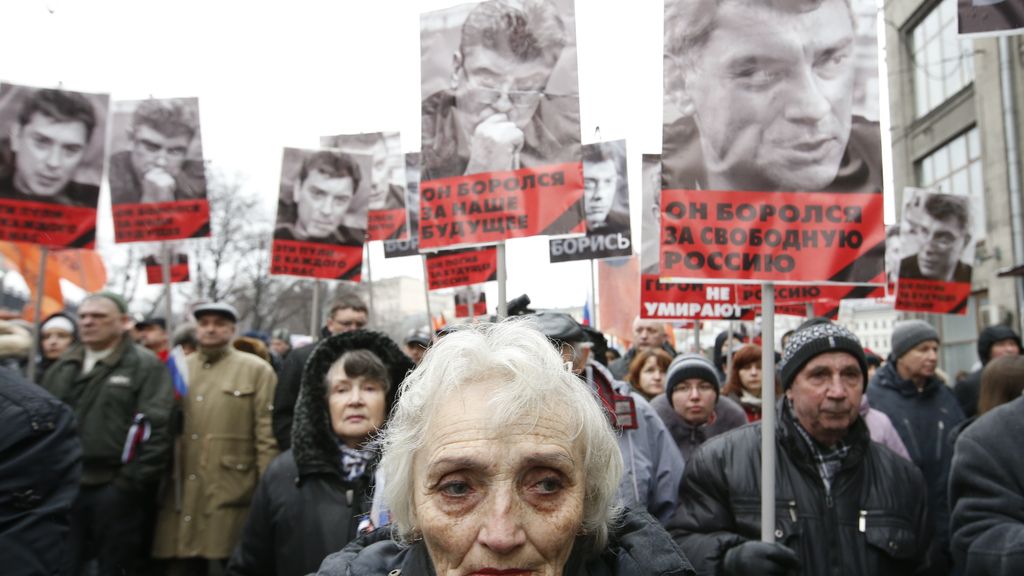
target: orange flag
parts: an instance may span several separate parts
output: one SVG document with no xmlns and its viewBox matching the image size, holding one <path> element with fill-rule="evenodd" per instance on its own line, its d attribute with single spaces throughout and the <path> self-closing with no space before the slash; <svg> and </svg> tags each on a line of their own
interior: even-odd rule
<svg viewBox="0 0 1024 576">
<path fill-rule="evenodd" d="M 599 302 L 598 329 L 605 334 L 614 336 L 623 342 L 630 342 L 632 338 L 632 323 L 640 310 L 640 279 L 638 256 L 634 255 L 628 258 L 600 260 L 598 264 L 598 280 Z"/>
<path fill-rule="evenodd" d="M 95 292 L 100 290 L 107 284 L 107 273 L 102 259 L 96 251 L 87 249 L 70 249 L 52 252 L 47 264 L 48 268 L 53 265 L 55 271 L 59 276 L 73 283 L 88 292 Z"/>
<path fill-rule="evenodd" d="M 37 301 L 42 250 L 36 245 L 7 242 L 0 242 L 0 253 L 3 257 L 6 265 L 18 271 L 24 279 L 30 291 L 30 304 L 26 306 L 22 313 L 23 318 L 30 321 L 34 319 L 35 302 Z M 57 259 L 51 255 L 47 260 L 47 269 L 43 284 L 43 294 L 40 318 L 62 310 L 64 306 L 60 282 L 59 270 L 50 270 L 49 266 L 59 267 Z"/>
</svg>

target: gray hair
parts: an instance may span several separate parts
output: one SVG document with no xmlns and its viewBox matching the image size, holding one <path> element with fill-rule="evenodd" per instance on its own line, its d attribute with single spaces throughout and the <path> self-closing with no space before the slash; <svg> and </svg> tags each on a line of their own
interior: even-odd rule
<svg viewBox="0 0 1024 576">
<path fill-rule="evenodd" d="M 501 383 L 501 388 L 489 401 L 489 407 L 496 416 L 491 424 L 496 431 L 512 423 L 534 420 L 546 413 L 557 413 L 572 432 L 575 444 L 583 450 L 584 503 L 582 533 L 593 537 L 597 550 L 607 543 L 609 529 L 620 510 L 614 501 L 624 466 L 615 436 L 595 392 L 573 374 L 547 340 L 528 319 L 515 319 L 496 324 L 486 323 L 451 332 L 427 351 L 423 361 L 402 383 L 397 404 L 383 438 L 383 455 L 380 465 L 387 479 L 383 495 L 392 512 L 397 538 L 408 543 L 419 533 L 413 502 L 415 487 L 413 463 L 433 422 L 433 415 L 440 407 L 458 397 L 465 388 L 487 383 Z"/>
</svg>

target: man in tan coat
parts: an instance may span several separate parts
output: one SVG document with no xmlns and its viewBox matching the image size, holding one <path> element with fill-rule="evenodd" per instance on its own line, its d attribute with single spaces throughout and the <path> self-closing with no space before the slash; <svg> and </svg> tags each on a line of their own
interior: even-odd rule
<svg viewBox="0 0 1024 576">
<path fill-rule="evenodd" d="M 211 303 L 198 306 L 193 313 L 197 322 L 198 352 L 187 357 L 188 391 L 181 400 L 184 423 L 180 440 L 180 509 L 175 489 L 166 490 L 161 505 L 154 544 L 154 558 L 169 559 L 168 574 L 205 575 L 209 560 L 226 561 L 236 544 L 247 516 L 251 498 L 259 477 L 278 452 L 272 431 L 271 414 L 276 378 L 271 365 L 256 356 L 235 350 L 230 344 L 235 333 L 236 311 L 229 304 Z"/>
</svg>

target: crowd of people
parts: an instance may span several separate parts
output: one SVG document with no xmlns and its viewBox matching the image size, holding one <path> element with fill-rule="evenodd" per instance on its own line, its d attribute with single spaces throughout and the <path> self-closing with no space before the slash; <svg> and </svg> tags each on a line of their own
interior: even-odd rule
<svg viewBox="0 0 1024 576">
<path fill-rule="evenodd" d="M 1024 470 L 1012 452 L 1023 411 L 1024 359 L 1020 337 L 1008 326 L 988 327 L 978 340 L 979 370 L 952 388 L 938 375 L 939 333 L 920 319 L 897 323 L 891 335 L 892 352 L 883 362 L 842 326 L 817 317 L 784 336 L 775 373 L 762 371 L 760 340 L 743 332 L 720 334 L 712 351 L 676 353 L 661 322 L 636 319 L 629 349 L 616 351 L 601 333 L 563 313 L 533 312 L 501 322 L 412 330 L 401 344 L 372 329 L 366 304 L 352 295 L 331 304 L 318 341 L 292 350 L 288 333 L 238 334 L 238 312 L 226 302 L 194 305 L 190 322 L 170 332 L 163 317 L 133 322 L 120 295 L 102 291 L 86 297 L 77 308 L 42 320 L 35 350 L 30 327 L 13 320 L 0 323 L 0 554 L 12 574 L 302 575 L 499 573 L 656 575 L 825 574 L 1018 575 L 1024 567 Z M 762 389 L 777 389 L 774 541 L 761 539 Z"/>
</svg>

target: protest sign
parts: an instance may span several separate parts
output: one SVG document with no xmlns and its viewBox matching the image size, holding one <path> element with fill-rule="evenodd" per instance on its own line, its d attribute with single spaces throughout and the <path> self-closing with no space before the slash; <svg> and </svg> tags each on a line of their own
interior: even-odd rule
<svg viewBox="0 0 1024 576">
<path fill-rule="evenodd" d="M 59 89 L 50 89 L 0 84 L 0 147 L 0 240 L 29 243 L 52 248 L 70 247 L 89 248 L 94 246 L 99 185 L 104 166 L 107 121 L 109 98 L 104 94 L 90 94 Z"/>
<path fill-rule="evenodd" d="M 945 194 L 923 189 L 909 188 L 905 191 L 905 200 L 900 223 L 900 244 L 902 257 L 899 264 L 899 274 L 896 297 L 896 310 L 952 314 L 966 314 L 971 289 L 972 269 L 976 239 L 974 221 L 977 211 L 971 198 L 961 195 Z"/>
<path fill-rule="evenodd" d="M 582 237 L 554 238 L 549 241 L 549 262 L 559 262 L 629 256 L 632 252 L 629 213 L 629 192 L 626 165 L 626 144 L 624 140 L 583 145 L 584 202 L 586 215 L 586 235 Z"/>
<path fill-rule="evenodd" d="M 407 238 L 403 240 L 383 240 L 384 258 L 419 255 L 419 199 L 420 167 L 420 153 L 406 153 L 404 157 L 405 169 L 405 198 L 409 233 Z"/>
<path fill-rule="evenodd" d="M 170 282 L 175 283 L 188 282 L 190 279 L 188 256 L 183 253 L 174 253 L 169 268 Z M 146 256 L 142 261 L 146 271 L 147 285 L 164 284 L 162 257 L 154 254 Z"/>
<path fill-rule="evenodd" d="M 198 102 L 197 98 L 177 98 L 134 101 L 116 101 L 111 105 L 112 149 L 107 175 L 110 188 L 116 242 L 156 241 L 210 236 L 210 231 L 205 170 L 202 149 Z"/>
<path fill-rule="evenodd" d="M 434 290 L 481 283 L 496 280 L 497 276 L 497 263 L 496 248 L 492 247 L 448 251 L 427 255 L 426 264 L 428 279 L 428 289 Z"/>
<path fill-rule="evenodd" d="M 376 132 L 348 135 L 321 136 L 320 143 L 321 147 L 337 149 L 350 154 L 364 154 L 371 157 L 372 165 L 371 173 L 363 176 L 369 179 L 369 196 L 360 199 L 366 202 L 368 211 L 367 224 L 368 240 L 406 240 L 409 235 L 408 221 L 406 205 L 406 192 L 405 160 L 401 151 L 400 136 L 398 132 Z"/>
<path fill-rule="evenodd" d="M 877 91 L 865 88 L 878 83 L 874 0 L 828 0 L 797 12 L 771 3 L 741 5 L 726 3 L 713 6 L 715 27 L 707 27 L 706 5 L 688 0 L 667 0 L 665 5 L 664 110 L 661 188 L 661 278 L 683 281 L 704 279 L 792 283 L 872 283 L 883 269 L 884 239 L 882 228 L 882 164 Z"/>
<path fill-rule="evenodd" d="M 584 230 L 583 189 L 580 147 L 579 107 L 575 39 L 575 19 L 572 0 L 526 0 L 516 4 L 495 0 L 421 14 L 422 177 L 420 203 L 420 249 L 498 242 L 504 239 L 537 235 L 583 234 Z"/>
<path fill-rule="evenodd" d="M 454 295 L 455 309 L 455 318 L 461 318 L 483 316 L 487 315 L 487 310 L 486 295 L 483 290 L 482 286 L 476 285 L 462 287 L 456 290 Z"/>
<path fill-rule="evenodd" d="M 356 199 L 369 196 L 370 156 L 349 154 L 332 149 L 310 150 L 284 148 L 277 217 L 273 239 L 271 273 L 320 278 L 349 280 L 358 282 L 360 278 L 367 217 L 367 203 Z"/>
</svg>

